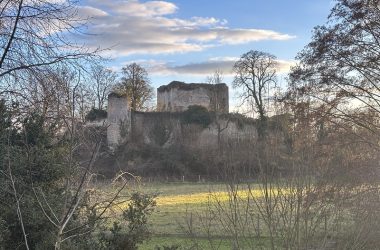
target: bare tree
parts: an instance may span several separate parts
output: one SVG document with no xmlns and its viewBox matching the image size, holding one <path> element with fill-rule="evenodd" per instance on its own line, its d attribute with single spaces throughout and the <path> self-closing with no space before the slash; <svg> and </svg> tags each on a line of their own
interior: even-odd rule
<svg viewBox="0 0 380 250">
<path fill-rule="evenodd" d="M 64 198 L 61 205 L 55 210 L 46 198 L 50 196 L 48 189 L 44 191 L 42 187 L 36 187 L 33 182 L 31 183 L 34 196 L 47 221 L 53 225 L 55 229 L 54 233 L 55 237 L 54 244 L 55 249 L 61 249 L 64 242 L 77 237 L 87 235 L 93 232 L 94 228 L 91 224 L 104 219 L 104 215 L 118 198 L 120 193 L 126 186 L 126 182 L 109 198 L 99 203 L 100 208 L 92 207 L 98 212 L 92 221 L 84 220 L 80 223 L 73 226 L 73 220 L 80 213 L 81 207 L 88 194 L 93 177 L 96 175 L 93 170 L 94 164 L 98 157 L 103 142 L 99 132 L 102 128 L 94 131 L 89 130 L 81 126 L 77 122 L 78 113 L 80 114 L 82 106 L 82 97 L 81 80 L 80 76 L 76 76 L 74 72 L 62 71 L 57 77 L 63 87 L 62 91 L 64 102 L 57 102 L 64 109 L 63 114 L 59 116 L 59 120 L 62 122 L 65 133 L 64 137 L 67 142 L 67 155 L 62 163 L 69 172 L 62 181 L 62 189 Z M 86 154 L 82 153 L 84 159 L 79 160 L 75 157 L 81 154 L 81 150 L 88 153 Z"/>
<path fill-rule="evenodd" d="M 105 108 L 106 100 L 107 97 L 112 88 L 116 85 L 116 82 L 117 74 L 111 70 L 106 68 L 100 65 L 96 65 L 91 68 L 91 77 L 92 85 L 90 82 L 91 89 L 94 96 L 97 102 L 93 104 L 97 106 L 97 108 L 101 110 Z"/>
<path fill-rule="evenodd" d="M 79 86 L 78 88 L 78 92 L 77 96 L 76 101 L 78 105 L 78 113 L 79 117 L 82 122 L 85 122 L 86 118 L 86 116 L 91 109 L 94 105 L 94 97 L 92 92 L 90 88 L 86 83 L 82 81 Z"/>
<path fill-rule="evenodd" d="M 0 1 L 0 77 L 13 77 L 18 74 L 27 70 L 33 70 L 41 67 L 52 65 L 69 60 L 74 60 L 92 55 L 91 51 L 73 43 L 69 36 L 79 32 L 79 27 L 85 20 L 79 18 L 77 8 L 73 0 L 58 1 L 38 0 L 16 0 L 14 1 Z"/>
<path fill-rule="evenodd" d="M 380 18 L 379 1 L 351 0 L 339 0 L 332 10 L 327 24 L 316 27 L 314 31 L 313 40 L 299 53 L 298 57 L 300 64 L 292 70 L 290 75 L 291 91 L 293 97 L 302 98 L 307 97 L 313 105 L 309 107 L 317 113 L 324 114 L 323 119 L 345 120 L 346 129 L 352 126 L 359 126 L 372 132 L 371 137 L 364 140 L 372 140 L 375 136 L 379 141 L 379 126 L 376 119 L 362 119 L 366 112 L 369 117 L 379 117 L 380 111 L 380 89 L 379 85 L 380 77 Z"/>
<path fill-rule="evenodd" d="M 218 84 L 223 83 L 224 78 L 223 73 L 220 69 L 216 69 L 211 76 L 207 76 L 206 78 L 206 82 L 210 84 Z"/>
<path fill-rule="evenodd" d="M 135 63 L 124 66 L 122 70 L 123 77 L 121 81 L 117 87 L 118 91 L 124 93 L 128 96 L 130 103 L 132 111 L 138 111 L 143 109 L 148 101 L 152 99 L 153 94 L 153 90 L 150 84 L 150 79 L 148 78 L 148 74 L 146 70 L 141 66 Z"/>
<path fill-rule="evenodd" d="M 235 75 L 233 83 L 234 87 L 242 89 L 241 97 L 243 102 L 253 102 L 256 110 L 259 114 L 259 118 L 263 123 L 265 120 L 267 111 L 265 107 L 265 101 L 269 99 L 269 92 L 276 84 L 276 68 L 277 64 L 275 56 L 264 52 L 251 50 L 241 56 L 241 57 L 235 64 L 233 68 Z"/>
<path fill-rule="evenodd" d="M 6 100 L 18 103 L 25 113 L 33 109 L 45 115 L 51 116 L 51 100 L 59 98 L 59 88 L 52 76 L 64 68 L 71 68 L 77 71 L 86 67 L 88 62 L 98 61 L 97 49 L 92 50 L 74 42 L 73 35 L 82 34 L 86 19 L 79 17 L 79 9 L 73 0 L 54 1 L 42 0 L 8 0 L 0 2 L 0 96 Z"/>
<path fill-rule="evenodd" d="M 223 78 L 223 73 L 221 70 L 217 69 L 212 75 L 206 77 L 206 82 L 209 84 L 222 84 L 223 82 L 224 76 Z M 212 107 L 212 109 L 215 113 L 217 116 L 220 112 L 221 107 L 219 107 L 219 103 L 217 90 L 214 88 L 211 94 L 212 94 L 211 98 L 210 99 Z"/>
<path fill-rule="evenodd" d="M 218 151 L 221 152 L 221 135 L 223 131 L 227 129 L 230 121 L 229 119 L 226 120 L 220 119 L 221 111 L 222 111 L 220 105 L 219 107 L 219 102 L 220 100 L 218 98 L 219 96 L 216 88 L 214 88 L 211 94 L 212 94 L 211 100 L 212 110 L 214 111 L 215 117 L 215 123 L 217 127 L 218 137 Z M 222 84 L 223 82 L 224 76 L 223 78 L 223 73 L 221 70 L 217 69 L 213 74 L 213 75 L 207 77 L 206 79 L 207 83 L 212 84 Z"/>
</svg>

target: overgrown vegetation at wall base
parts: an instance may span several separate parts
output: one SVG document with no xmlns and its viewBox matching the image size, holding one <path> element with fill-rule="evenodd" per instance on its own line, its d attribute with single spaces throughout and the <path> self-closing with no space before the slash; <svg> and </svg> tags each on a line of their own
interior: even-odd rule
<svg viewBox="0 0 380 250">
<path fill-rule="evenodd" d="M 212 121 L 212 116 L 210 112 L 204 107 L 203 106 L 193 105 L 194 106 L 189 106 L 188 109 L 181 114 L 183 123 L 188 124 L 198 124 L 204 127 L 204 128 L 209 126 Z"/>
</svg>

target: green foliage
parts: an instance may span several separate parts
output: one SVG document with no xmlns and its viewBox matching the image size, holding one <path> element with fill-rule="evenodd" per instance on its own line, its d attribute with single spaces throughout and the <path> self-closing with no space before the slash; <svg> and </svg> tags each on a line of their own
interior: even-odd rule
<svg viewBox="0 0 380 250">
<path fill-rule="evenodd" d="M 43 212 L 37 200 L 37 196 L 50 215 L 54 214 L 59 217 L 63 213 L 64 205 L 71 200 L 74 194 L 67 190 L 64 185 L 67 179 L 75 180 L 79 174 L 75 160 L 70 166 L 67 162 L 70 150 L 70 142 L 64 136 L 60 137 L 56 135 L 54 126 L 47 122 L 39 114 L 33 113 L 23 117 L 13 109 L 9 110 L 4 103 L 0 102 L 0 212 L 0 249 L 16 249 L 24 245 L 21 227 L 16 210 L 16 204 L 10 174 L 11 170 L 20 203 L 20 208 L 28 240 L 28 244 L 31 249 L 51 249 L 56 241 L 57 229 L 48 219 Z M 75 228 L 81 225 L 86 225 L 83 230 L 92 230 L 99 226 L 94 222 L 97 215 L 90 208 L 97 208 L 90 204 L 90 193 L 86 192 L 84 196 L 67 227 Z M 87 237 L 74 238 L 64 242 L 62 248 L 75 249 L 96 249 L 91 241 L 87 241 Z M 76 138 L 74 144 L 80 139 Z"/>
<path fill-rule="evenodd" d="M 10 112 L 8 112 L 6 105 L 4 100 L 0 100 L 0 115 L 1 113 L 0 122 L 0 131 L 3 132 L 6 128 L 10 127 L 11 123 L 11 116 Z M 2 133 L 1 133 L 2 136 L 4 134 Z"/>
<path fill-rule="evenodd" d="M 152 196 L 136 192 L 132 194 L 130 203 L 127 210 L 123 214 L 124 219 L 128 221 L 128 235 L 132 240 L 130 249 L 137 246 L 135 245 L 144 241 L 143 240 L 149 237 L 150 233 L 147 226 L 148 219 L 148 215 L 152 213 L 155 206 L 156 206 L 156 202 Z"/>
<path fill-rule="evenodd" d="M 107 118 L 107 111 L 100 109 L 92 108 L 85 117 L 86 121 L 92 121 L 99 120 Z"/>
<path fill-rule="evenodd" d="M 103 210 L 103 206 L 99 204 L 94 205 L 91 201 L 91 197 L 98 199 L 100 195 L 96 190 L 86 192 L 83 204 L 79 210 L 82 211 L 75 216 L 75 220 L 79 220 L 83 222 L 88 222 L 85 224 L 85 234 L 73 238 L 68 240 L 63 244 L 62 248 L 69 250 L 104 250 L 108 249 L 123 250 L 133 250 L 137 249 L 137 245 L 143 243 L 144 240 L 149 239 L 151 234 L 148 228 L 148 217 L 153 211 L 156 204 L 155 199 L 155 195 L 144 194 L 137 192 L 132 193 L 129 199 L 127 208 L 124 213 L 117 213 L 115 216 L 99 219 L 99 213 Z M 112 222 L 111 226 L 108 225 Z"/>
<path fill-rule="evenodd" d="M 7 225 L 6 221 L 0 217 L 0 250 L 5 250 L 6 240 L 10 236 L 10 232 Z"/>
<path fill-rule="evenodd" d="M 205 162 L 198 154 L 191 150 L 188 150 L 183 147 L 178 145 L 167 147 L 162 147 L 155 145 L 150 145 L 143 144 L 136 146 L 131 146 L 117 154 L 121 157 L 117 161 L 123 161 L 126 159 L 133 162 L 133 166 L 132 164 L 128 166 L 128 170 L 133 172 L 135 174 L 143 176 L 147 176 L 177 178 L 184 175 L 198 178 L 198 175 L 202 175 L 207 174 L 207 166 L 208 162 Z"/>
<path fill-rule="evenodd" d="M 137 245 L 143 243 L 143 241 L 149 238 L 151 234 L 148 228 L 148 217 L 153 211 L 156 205 L 155 196 L 136 192 L 131 195 L 127 210 L 122 213 L 123 221 L 127 224 L 127 228 L 124 228 L 122 223 L 118 222 L 114 222 L 112 228 L 107 232 L 101 232 L 99 241 L 101 245 L 101 249 L 130 250 L 137 250 Z"/>
<path fill-rule="evenodd" d="M 204 127 L 208 127 L 211 123 L 213 119 L 212 120 L 212 115 L 205 107 L 197 105 L 191 105 L 193 106 L 189 106 L 187 110 L 183 112 L 182 117 L 182 119 L 183 123 L 188 124 L 198 124 Z"/>
<path fill-rule="evenodd" d="M 43 190 L 46 195 L 46 199 L 49 204 L 55 211 L 59 211 L 59 202 L 62 198 L 62 191 L 57 183 L 65 174 L 66 169 L 62 165 L 63 159 L 65 152 L 65 148 L 62 144 L 54 142 L 50 126 L 46 127 L 44 119 L 39 115 L 34 112 L 21 120 L 19 115 L 17 116 L 1 102 L 0 107 L 0 171 L 7 174 L 0 174 L 0 220 L 2 225 L 6 225 L 5 229 L 1 225 L 1 246 L 7 249 L 15 249 L 23 244 L 23 239 L 22 232 L 16 211 L 14 194 L 10 177 L 9 172 L 11 170 L 17 192 L 26 232 L 27 232 L 29 245 L 34 248 L 46 248 L 52 245 L 52 234 L 54 227 L 49 223 L 39 207 L 34 194 L 32 187 L 39 190 Z"/>
</svg>

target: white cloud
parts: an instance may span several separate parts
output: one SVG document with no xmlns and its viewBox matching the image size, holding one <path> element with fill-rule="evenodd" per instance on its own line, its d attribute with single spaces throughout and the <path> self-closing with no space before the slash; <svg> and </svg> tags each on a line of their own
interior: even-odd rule
<svg viewBox="0 0 380 250">
<path fill-rule="evenodd" d="M 78 9 L 78 14 L 79 14 L 81 18 L 95 18 L 105 16 L 109 15 L 108 14 L 108 13 L 100 9 L 89 6 L 79 6 Z"/>
<path fill-rule="evenodd" d="M 176 18 L 173 16 L 179 8 L 174 4 L 166 1 L 153 1 L 141 2 L 137 0 L 123 1 L 112 1 L 90 0 L 88 6 L 83 6 L 79 8 L 79 16 L 92 17 L 88 33 L 97 34 L 84 42 L 93 47 L 111 48 L 110 53 L 119 56 L 125 56 L 133 54 L 183 53 L 193 51 L 200 51 L 210 47 L 219 46 L 225 44 L 238 44 L 264 40 L 286 40 L 294 38 L 293 36 L 270 30 L 254 29 L 240 29 L 228 28 L 226 19 L 218 19 L 214 17 L 194 17 L 187 19 Z"/>
<path fill-rule="evenodd" d="M 235 62 L 240 59 L 238 58 L 240 57 L 230 57 L 226 56 L 228 57 L 214 57 L 207 59 L 210 61 L 231 61 Z"/>
<path fill-rule="evenodd" d="M 118 1 L 116 2 L 117 6 L 118 7 L 114 9 L 115 12 L 131 16 L 144 16 L 142 17 L 150 16 L 150 17 L 166 15 L 174 13 L 177 9 L 176 5 L 172 3 L 167 2 L 163 1 L 151 1 L 143 3 L 138 2 L 140 1 L 135 0 L 133 1 Z"/>
<path fill-rule="evenodd" d="M 291 67 L 295 66 L 297 63 L 297 61 L 293 60 L 277 60 L 278 65 L 278 69 L 277 69 L 279 73 L 288 73 L 290 71 Z"/>
<path fill-rule="evenodd" d="M 273 31 L 269 30 L 255 29 L 236 29 L 220 28 L 218 32 L 219 32 L 221 40 L 222 43 L 233 44 L 245 43 L 254 41 L 267 40 L 288 40 L 293 38 L 295 37 L 287 34 L 283 34 Z"/>
</svg>

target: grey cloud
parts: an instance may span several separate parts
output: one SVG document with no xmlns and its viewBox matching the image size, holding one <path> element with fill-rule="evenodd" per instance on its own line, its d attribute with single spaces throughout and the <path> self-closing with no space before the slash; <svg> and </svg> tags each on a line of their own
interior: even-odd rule
<svg viewBox="0 0 380 250">
<path fill-rule="evenodd" d="M 209 75 L 218 70 L 222 71 L 223 73 L 227 75 L 232 73 L 232 68 L 235 62 L 231 61 L 205 61 L 207 62 L 189 64 L 178 66 L 168 67 L 169 71 L 177 74 L 181 74 L 200 75 Z"/>
<path fill-rule="evenodd" d="M 187 75 L 200 75 L 205 76 L 213 74 L 217 70 L 222 71 L 224 75 L 229 76 L 233 75 L 232 69 L 235 63 L 239 58 L 233 57 L 221 57 L 219 58 L 211 58 L 210 60 L 202 62 L 185 64 L 186 65 L 172 65 L 162 62 L 149 61 L 143 62 L 149 70 L 151 74 L 164 75 L 180 74 Z M 296 61 L 290 60 L 277 60 L 278 65 L 277 69 L 278 73 L 287 73 L 290 69 L 291 66 L 295 65 Z"/>
</svg>

